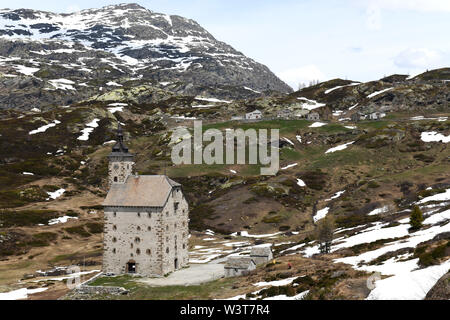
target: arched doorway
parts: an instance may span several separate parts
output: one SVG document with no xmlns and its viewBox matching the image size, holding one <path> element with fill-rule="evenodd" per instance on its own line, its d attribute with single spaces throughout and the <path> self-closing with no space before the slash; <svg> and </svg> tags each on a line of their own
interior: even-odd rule
<svg viewBox="0 0 450 320">
<path fill-rule="evenodd" d="M 137 272 L 136 267 L 136 262 L 133 260 L 131 260 L 127 262 L 126 267 L 126 272 L 129 273 L 135 273 Z"/>
</svg>

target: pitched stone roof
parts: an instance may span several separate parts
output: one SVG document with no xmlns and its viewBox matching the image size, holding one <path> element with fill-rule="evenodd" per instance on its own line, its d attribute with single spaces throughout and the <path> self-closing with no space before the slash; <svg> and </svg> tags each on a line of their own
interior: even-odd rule
<svg viewBox="0 0 450 320">
<path fill-rule="evenodd" d="M 139 176 L 129 175 L 124 184 L 112 184 L 110 189 L 102 206 L 153 207 L 163 207 L 165 204 L 172 188 L 181 185 L 164 175 L 143 175 Z"/>
<path fill-rule="evenodd" d="M 250 255 L 252 258 L 252 256 L 259 257 L 268 257 L 271 253 L 271 246 L 269 245 L 265 245 L 263 246 L 258 246 L 252 247 Z"/>
<path fill-rule="evenodd" d="M 248 269 L 252 264 L 256 265 L 254 261 L 250 257 L 246 256 L 247 257 L 235 256 L 230 256 L 232 257 L 228 257 L 228 258 L 224 267 L 224 268 L 231 269 Z"/>
</svg>

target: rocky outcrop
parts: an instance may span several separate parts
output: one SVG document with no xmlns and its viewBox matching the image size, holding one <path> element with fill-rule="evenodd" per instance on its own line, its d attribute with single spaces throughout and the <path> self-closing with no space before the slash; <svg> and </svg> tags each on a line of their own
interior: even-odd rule
<svg viewBox="0 0 450 320">
<path fill-rule="evenodd" d="M 450 272 L 446 274 L 433 286 L 433 287 L 427 294 L 425 298 L 425 300 L 449 300 L 450 298 Z"/>
</svg>

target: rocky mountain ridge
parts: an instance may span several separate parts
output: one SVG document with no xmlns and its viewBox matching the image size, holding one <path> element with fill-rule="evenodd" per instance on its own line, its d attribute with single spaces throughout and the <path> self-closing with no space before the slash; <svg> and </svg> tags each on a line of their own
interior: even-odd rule
<svg viewBox="0 0 450 320">
<path fill-rule="evenodd" d="M 276 77 L 267 67 L 252 60 L 225 43 L 217 40 L 196 22 L 182 17 L 156 13 L 135 4 L 123 4 L 65 14 L 60 14 L 26 9 L 12 10 L 4 9 L 0 11 L 0 96 L 1 108 L 31 109 L 33 104 L 40 106 L 47 104 L 62 105 L 81 100 L 98 91 L 103 91 L 127 81 L 145 82 L 164 87 L 170 84 L 174 92 L 193 95 L 207 95 L 213 92 L 216 96 L 231 98 L 245 98 L 259 95 L 266 90 L 288 93 L 293 90 Z M 65 98 L 59 98 L 50 91 L 64 90 Z M 15 95 L 2 93 L 6 88 L 12 89 Z"/>
</svg>

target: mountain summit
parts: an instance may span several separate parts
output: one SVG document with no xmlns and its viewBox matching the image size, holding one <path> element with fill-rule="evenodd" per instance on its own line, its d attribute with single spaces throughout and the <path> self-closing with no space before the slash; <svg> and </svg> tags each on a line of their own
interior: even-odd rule
<svg viewBox="0 0 450 320">
<path fill-rule="evenodd" d="M 85 91 L 95 83 L 100 87 L 116 79 L 138 79 L 156 83 L 177 83 L 176 89 L 178 93 L 197 94 L 219 90 L 222 97 L 243 98 L 265 91 L 292 92 L 291 88 L 279 79 L 265 66 L 252 60 L 225 43 L 217 40 L 196 22 L 179 16 L 156 13 L 137 4 L 120 4 L 96 9 L 90 9 L 67 14 L 62 14 L 26 9 L 11 10 L 7 9 L 0 10 L 0 72 L 7 77 L 9 87 L 21 87 L 18 83 L 26 80 L 10 79 L 21 74 L 32 78 L 28 80 L 42 95 L 47 96 L 43 90 L 60 89 L 64 86 L 70 85 L 75 90 Z M 8 104 L 12 107 L 20 107 L 20 103 L 9 100 Z M 64 79 L 63 86 L 55 87 L 55 80 Z M 64 103 L 50 99 L 46 102 Z M 0 77 L 0 82 L 4 83 L 5 77 Z"/>
</svg>

